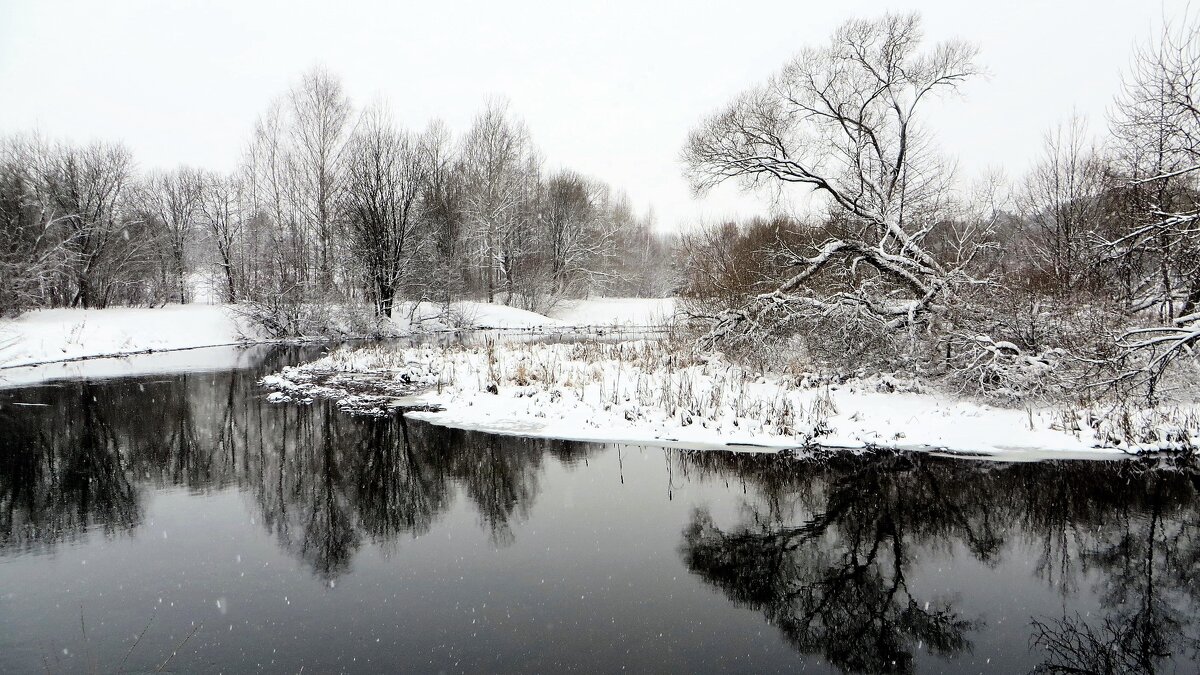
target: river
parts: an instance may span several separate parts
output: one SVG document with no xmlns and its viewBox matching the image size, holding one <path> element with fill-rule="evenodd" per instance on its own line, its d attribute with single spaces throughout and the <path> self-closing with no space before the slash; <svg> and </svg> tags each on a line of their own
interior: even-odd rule
<svg viewBox="0 0 1200 675">
<path fill-rule="evenodd" d="M 1009 464 L 911 454 L 784 456 L 547 441 L 449 430 L 401 418 L 355 418 L 327 404 L 269 404 L 257 378 L 316 355 L 318 348 L 272 347 L 247 351 L 229 367 L 105 378 L 88 376 L 0 389 L 0 672 L 36 672 L 330 672 L 589 671 L 692 672 L 1027 672 L 1039 667 L 1148 672 L 1196 672 L 1200 661 L 1200 475 L 1194 469 L 1155 469 L 1137 462 L 1062 461 Z"/>
</svg>

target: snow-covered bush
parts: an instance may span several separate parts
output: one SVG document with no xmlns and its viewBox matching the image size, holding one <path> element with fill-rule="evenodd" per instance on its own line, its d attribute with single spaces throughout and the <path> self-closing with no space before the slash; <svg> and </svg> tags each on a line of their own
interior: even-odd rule
<svg viewBox="0 0 1200 675">
<path fill-rule="evenodd" d="M 377 316 L 370 307 L 353 303 L 289 302 L 276 299 L 267 299 L 258 301 L 247 301 L 235 306 L 233 310 L 268 337 L 281 339 L 319 337 L 382 337 L 393 336 L 397 333 L 396 326 L 385 317 Z"/>
</svg>

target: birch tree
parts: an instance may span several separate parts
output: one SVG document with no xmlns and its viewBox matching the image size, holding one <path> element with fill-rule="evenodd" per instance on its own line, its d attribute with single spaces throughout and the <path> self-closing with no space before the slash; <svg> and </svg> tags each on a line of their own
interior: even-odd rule
<svg viewBox="0 0 1200 675">
<path fill-rule="evenodd" d="M 170 172 L 152 174 L 147 180 L 143 190 L 142 206 L 145 217 L 154 219 L 161 229 L 163 244 L 160 251 L 163 289 L 167 300 L 182 303 L 190 301 L 185 279 L 189 270 L 185 259 L 186 251 L 198 227 L 204 186 L 203 174 L 198 170 L 182 167 Z"/>
<path fill-rule="evenodd" d="M 217 265 L 221 270 L 224 283 L 223 298 L 226 303 L 239 302 L 245 282 L 247 259 L 246 253 L 241 245 L 246 225 L 244 186 L 236 175 L 209 174 L 205 176 L 200 207 L 200 221 L 207 232 L 215 250 Z"/>
<path fill-rule="evenodd" d="M 512 302 L 516 283 L 516 266 L 520 255 L 528 250 L 529 239 L 524 236 L 527 223 L 529 199 L 536 180 L 539 163 L 526 127 L 522 122 L 510 118 L 506 101 L 494 101 L 478 116 L 463 142 L 462 157 L 464 179 L 466 183 L 465 209 L 472 251 L 489 302 L 494 301 L 497 290 L 502 286 L 507 293 L 506 302 Z"/>
<path fill-rule="evenodd" d="M 295 207 L 298 197 L 296 163 L 287 143 L 285 108 L 282 102 L 276 101 L 256 123 L 253 138 L 247 150 L 242 171 L 245 175 L 248 204 L 265 246 L 257 262 L 258 274 L 267 282 L 261 290 L 291 301 L 302 301 L 306 295 L 304 288 L 310 278 L 311 261 L 303 224 Z"/>
<path fill-rule="evenodd" d="M 325 293 L 334 287 L 335 247 L 334 235 L 336 199 L 339 186 L 339 157 L 348 134 L 351 105 L 338 79 L 323 68 L 315 68 L 304 75 L 298 85 L 289 92 L 288 99 L 291 116 L 290 131 L 294 164 L 299 182 L 297 193 L 301 217 L 307 229 L 315 238 L 315 258 L 318 288 Z"/>
<path fill-rule="evenodd" d="M 249 192 L 257 213 L 270 217 L 274 227 L 272 234 L 272 270 L 278 281 L 278 292 L 306 300 L 326 295 L 336 286 L 339 262 L 336 224 L 338 195 L 341 185 L 340 157 L 348 135 L 351 104 L 337 78 L 320 68 L 308 72 L 283 96 L 274 100 L 258 121 L 245 161 Z"/>
</svg>

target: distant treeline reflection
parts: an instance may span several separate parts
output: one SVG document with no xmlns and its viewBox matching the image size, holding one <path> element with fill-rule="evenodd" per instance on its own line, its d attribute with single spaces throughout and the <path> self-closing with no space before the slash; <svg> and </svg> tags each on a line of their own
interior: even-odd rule
<svg viewBox="0 0 1200 675">
<path fill-rule="evenodd" d="M 269 404 L 252 377 L 202 374 L 155 381 L 77 382 L 22 391 L 20 401 L 46 405 L 18 406 L 0 400 L 0 553 L 45 552 L 94 528 L 113 534 L 135 529 L 141 522 L 145 490 L 178 485 L 201 492 L 236 486 L 251 497 L 264 525 L 284 548 L 301 559 L 319 576 L 329 580 L 347 571 L 364 538 L 385 545 L 404 535 L 426 534 L 460 491 L 473 504 L 482 526 L 498 546 L 512 541 L 511 525 L 525 518 L 538 493 L 538 479 L 547 456 L 570 462 L 600 448 L 555 441 L 540 441 L 460 432 L 394 418 L 352 418 L 328 405 L 300 406 Z"/>
</svg>

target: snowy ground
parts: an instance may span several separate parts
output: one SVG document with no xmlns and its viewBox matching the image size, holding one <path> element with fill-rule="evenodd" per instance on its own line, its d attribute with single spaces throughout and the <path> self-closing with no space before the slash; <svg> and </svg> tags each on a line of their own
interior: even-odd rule
<svg viewBox="0 0 1200 675">
<path fill-rule="evenodd" d="M 402 348 L 379 346 L 339 350 L 313 363 L 289 369 L 263 380 L 274 400 L 306 402 L 315 397 L 336 399 L 345 409 L 371 413 L 408 405 L 424 409 L 408 415 L 446 426 L 542 437 L 708 447 L 785 448 L 814 445 L 851 448 L 880 447 L 975 454 L 1012 460 L 1059 456 L 1110 457 L 1136 452 L 1177 449 L 1199 435 L 1200 416 L 1195 409 L 1170 411 L 1170 419 L 1188 421 L 1182 428 L 1170 426 L 1164 411 L 1139 411 L 1115 424 L 1116 416 L 1067 409 L 1007 409 L 935 395 L 907 382 L 884 376 L 843 383 L 822 382 L 811 376 L 756 376 L 722 361 L 719 356 L 694 357 L 684 345 L 645 340 L 619 343 L 538 344 L 517 342 Z"/>
<path fill-rule="evenodd" d="M 272 346 L 263 344 L 250 346 L 238 345 L 167 351 L 110 358 L 95 358 L 73 361 L 63 361 L 33 366 L 23 366 L 0 369 L 0 389 L 36 385 L 54 381 L 82 379 L 97 380 L 137 376 L 211 372 L 247 369 L 261 362 L 264 355 Z"/>
<path fill-rule="evenodd" d="M 676 307 L 675 298 L 597 298 L 584 300 L 566 300 L 548 314 L 549 316 L 568 325 L 600 327 L 605 326 L 631 326 L 642 327 L 663 326 L 673 324 Z"/>
<path fill-rule="evenodd" d="M 262 341 L 260 336 L 229 306 L 196 303 L 156 308 L 63 309 L 30 311 L 15 319 L 0 319 L 0 372 L 17 367 L 94 358 L 186 349 Z M 394 311 L 393 323 L 397 335 L 463 329 L 495 329 L 564 332 L 579 328 L 615 326 L 638 327 L 662 324 L 674 310 L 673 300 L 620 298 L 570 301 L 551 317 L 511 307 L 477 302 L 454 302 L 448 315 L 443 307 L 429 303 L 403 304 Z"/>
<path fill-rule="evenodd" d="M 638 298 L 593 298 L 581 300 L 565 300 L 545 315 L 499 304 L 467 301 L 453 302 L 449 308 L 433 303 L 400 303 L 393 312 L 393 322 L 402 330 L 420 331 L 465 329 L 532 329 L 556 331 L 577 328 L 642 328 L 668 325 L 674 320 L 675 302 L 673 298 L 654 299 Z"/>
<path fill-rule="evenodd" d="M 189 304 L 150 308 L 113 308 L 98 310 L 60 309 L 28 312 L 13 320 L 0 320 L 0 368 L 68 360 L 233 344 L 255 336 L 253 331 L 245 328 L 228 308 L 220 305 Z"/>
</svg>

